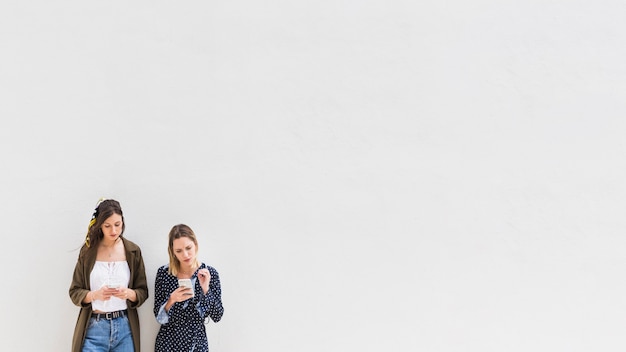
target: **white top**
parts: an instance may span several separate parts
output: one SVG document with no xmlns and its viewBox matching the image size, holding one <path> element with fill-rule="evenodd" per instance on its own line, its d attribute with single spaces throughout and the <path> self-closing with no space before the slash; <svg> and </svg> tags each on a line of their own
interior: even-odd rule
<svg viewBox="0 0 626 352">
<path fill-rule="evenodd" d="M 130 279 L 130 269 L 126 261 L 105 262 L 101 261 L 96 261 L 95 265 L 90 275 L 90 286 L 92 290 L 96 290 L 108 285 L 111 286 L 128 287 Z M 127 309 L 127 304 L 126 300 L 115 297 L 111 297 L 108 301 L 97 300 L 91 301 L 92 309 L 104 312 L 110 312 Z"/>
</svg>

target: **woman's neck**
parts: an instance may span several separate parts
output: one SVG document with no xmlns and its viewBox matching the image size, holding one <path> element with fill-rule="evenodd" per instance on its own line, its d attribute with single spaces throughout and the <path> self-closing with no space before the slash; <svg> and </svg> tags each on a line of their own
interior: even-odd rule
<svg viewBox="0 0 626 352">
<path fill-rule="evenodd" d="M 196 268 L 195 264 L 187 267 L 180 267 L 180 273 L 184 275 L 191 275 L 195 272 Z"/>
<path fill-rule="evenodd" d="M 107 241 L 103 240 L 101 243 L 102 246 L 106 248 L 111 248 L 115 246 L 119 241 L 121 238 L 122 237 L 118 237 L 116 240 L 112 241 Z"/>
</svg>

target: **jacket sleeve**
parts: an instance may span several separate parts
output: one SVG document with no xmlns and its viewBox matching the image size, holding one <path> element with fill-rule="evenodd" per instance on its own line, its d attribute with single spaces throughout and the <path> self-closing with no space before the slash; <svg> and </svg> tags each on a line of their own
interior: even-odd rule
<svg viewBox="0 0 626 352">
<path fill-rule="evenodd" d="M 128 301 L 128 308 L 135 309 L 142 305 L 146 301 L 148 297 L 148 289 L 144 263 L 140 249 L 138 248 L 132 264 L 133 268 L 132 274 L 133 276 L 132 285 L 131 289 L 135 290 L 138 299 L 134 302 Z"/>
<path fill-rule="evenodd" d="M 82 307 L 86 307 L 90 305 L 90 304 L 83 303 L 84 297 L 88 294 L 89 290 L 89 283 L 85 281 L 85 270 L 84 249 L 82 249 L 78 257 L 74 270 L 71 284 L 69 290 L 69 295 L 73 303 L 77 306 Z"/>
</svg>

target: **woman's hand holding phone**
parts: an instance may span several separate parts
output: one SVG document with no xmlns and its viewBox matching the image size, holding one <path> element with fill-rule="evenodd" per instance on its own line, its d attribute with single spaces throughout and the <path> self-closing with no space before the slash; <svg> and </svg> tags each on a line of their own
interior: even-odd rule
<svg viewBox="0 0 626 352">
<path fill-rule="evenodd" d="M 111 288 L 109 289 L 114 290 L 112 294 L 115 297 L 124 300 L 129 300 L 133 301 L 135 298 L 132 294 L 134 293 L 133 290 L 129 289 L 125 287 L 121 287 L 119 288 Z"/>
<path fill-rule="evenodd" d="M 116 298 L 120 291 L 118 288 L 114 288 L 107 286 L 102 286 L 101 288 L 95 291 L 93 291 L 92 296 L 92 300 L 97 300 L 106 301 L 110 300 L 111 297 L 116 296 Z"/>
<path fill-rule="evenodd" d="M 169 299 L 173 302 L 182 302 L 194 296 L 194 293 L 190 279 L 179 279 L 179 287 L 172 292 Z"/>
</svg>

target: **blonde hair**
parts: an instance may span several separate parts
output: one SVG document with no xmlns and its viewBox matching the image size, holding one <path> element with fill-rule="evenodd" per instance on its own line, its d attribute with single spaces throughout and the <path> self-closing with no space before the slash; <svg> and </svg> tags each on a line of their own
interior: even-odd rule
<svg viewBox="0 0 626 352">
<path fill-rule="evenodd" d="M 198 244 L 196 236 L 192 229 L 188 226 L 184 224 L 180 224 L 173 226 L 169 233 L 169 242 L 168 246 L 169 262 L 169 273 L 175 277 L 180 271 L 180 261 L 176 257 L 174 253 L 173 246 L 174 240 L 184 237 L 188 238 L 195 244 L 196 248 L 196 258 L 194 258 L 195 262 L 193 264 L 194 267 L 199 267 L 199 263 L 197 259 Z"/>
</svg>

